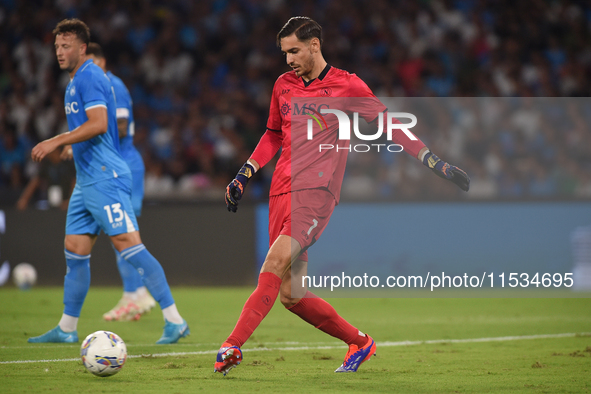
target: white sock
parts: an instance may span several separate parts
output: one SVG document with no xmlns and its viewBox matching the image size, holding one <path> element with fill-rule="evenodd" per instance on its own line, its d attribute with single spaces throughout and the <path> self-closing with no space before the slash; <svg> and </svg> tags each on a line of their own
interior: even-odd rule
<svg viewBox="0 0 591 394">
<path fill-rule="evenodd" d="M 176 304 L 172 304 L 172 305 L 168 307 L 163 309 L 162 312 L 165 320 L 175 324 L 180 324 L 184 321 L 183 320 L 179 313 L 177 309 Z"/>
<path fill-rule="evenodd" d="M 59 323 L 58 324 L 62 331 L 67 332 L 71 332 L 76 331 L 77 327 L 78 317 L 75 317 L 64 314 L 63 313 Z"/>
<path fill-rule="evenodd" d="M 145 297 L 148 292 L 146 287 L 144 286 L 141 287 L 137 288 L 136 293 L 135 293 L 139 299 L 140 298 Z"/>
<path fill-rule="evenodd" d="M 136 292 L 124 292 L 123 295 L 124 298 L 134 301 L 137 300 L 138 297 Z"/>
</svg>

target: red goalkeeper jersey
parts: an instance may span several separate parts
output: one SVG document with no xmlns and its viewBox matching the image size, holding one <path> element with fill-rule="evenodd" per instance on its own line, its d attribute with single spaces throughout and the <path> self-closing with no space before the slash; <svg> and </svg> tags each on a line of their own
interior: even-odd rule
<svg viewBox="0 0 591 394">
<path fill-rule="evenodd" d="M 275 83 L 271 100 L 267 129 L 251 157 L 262 167 L 282 148 L 273 177 L 270 192 L 272 196 L 299 190 L 325 188 L 332 194 L 338 205 L 350 144 L 348 139 L 339 139 L 339 122 L 335 114 L 321 114 L 322 109 L 338 109 L 350 115 L 355 112 L 369 123 L 373 121 L 387 109 L 375 96 L 366 84 L 354 74 L 327 65 L 317 79 L 306 82 L 292 71 L 281 75 Z M 402 145 L 407 152 L 415 156 L 424 145 L 420 141 L 411 141 L 403 135 L 394 134 L 392 140 Z M 320 145 L 328 148 L 330 144 L 333 148 L 320 149 Z M 312 140 L 309 133 L 313 126 Z"/>
</svg>

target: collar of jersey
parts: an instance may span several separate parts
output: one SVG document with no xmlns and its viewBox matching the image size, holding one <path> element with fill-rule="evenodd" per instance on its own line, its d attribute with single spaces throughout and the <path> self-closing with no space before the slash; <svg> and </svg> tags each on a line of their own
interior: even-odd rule
<svg viewBox="0 0 591 394">
<path fill-rule="evenodd" d="M 85 68 L 88 66 L 87 63 L 91 63 L 94 61 L 91 59 L 89 59 L 85 61 L 76 72 L 74 76 L 70 81 L 72 81 L 75 76 Z"/>
<path fill-rule="evenodd" d="M 307 82 L 302 78 L 302 82 L 304 83 L 305 87 L 307 87 L 313 82 L 317 79 L 321 80 L 322 81 L 329 71 L 331 67 L 328 63 L 323 70 L 317 78 L 311 79 L 311 80 Z"/>
</svg>

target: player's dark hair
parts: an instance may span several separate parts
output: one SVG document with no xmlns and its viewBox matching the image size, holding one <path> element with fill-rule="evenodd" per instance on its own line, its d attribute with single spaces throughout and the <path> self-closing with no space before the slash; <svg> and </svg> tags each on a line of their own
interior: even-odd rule
<svg viewBox="0 0 591 394">
<path fill-rule="evenodd" d="M 96 57 L 97 58 L 105 58 L 104 53 L 101 46 L 98 43 L 92 42 L 88 44 L 86 52 L 86 55 L 91 56 L 91 55 Z"/>
<path fill-rule="evenodd" d="M 289 19 L 287 23 L 283 26 L 277 35 L 277 39 L 276 43 L 279 48 L 281 39 L 289 36 L 295 33 L 298 40 L 305 42 L 315 37 L 319 39 L 321 46 L 322 44 L 322 27 L 316 22 L 308 17 L 300 16 L 296 16 Z"/>
<path fill-rule="evenodd" d="M 56 27 L 53 31 L 54 36 L 62 34 L 75 34 L 78 39 L 88 46 L 90 42 L 90 31 L 87 25 L 82 21 L 76 18 L 71 19 L 65 19 L 59 22 Z"/>
</svg>

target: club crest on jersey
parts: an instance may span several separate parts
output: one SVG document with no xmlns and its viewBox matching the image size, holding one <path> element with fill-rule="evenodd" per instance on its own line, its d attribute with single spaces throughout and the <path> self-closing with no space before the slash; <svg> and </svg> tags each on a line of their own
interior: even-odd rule
<svg viewBox="0 0 591 394">
<path fill-rule="evenodd" d="M 72 86 L 70 90 L 70 95 L 73 96 L 74 96 L 76 92 L 75 87 L 76 86 Z"/>
<path fill-rule="evenodd" d="M 328 87 L 326 88 L 324 88 L 320 89 L 320 95 L 324 97 L 328 97 L 332 96 L 332 88 Z"/>
<path fill-rule="evenodd" d="M 290 104 L 286 102 L 282 104 L 280 109 L 281 113 L 284 117 L 288 115 L 291 109 Z"/>
</svg>

